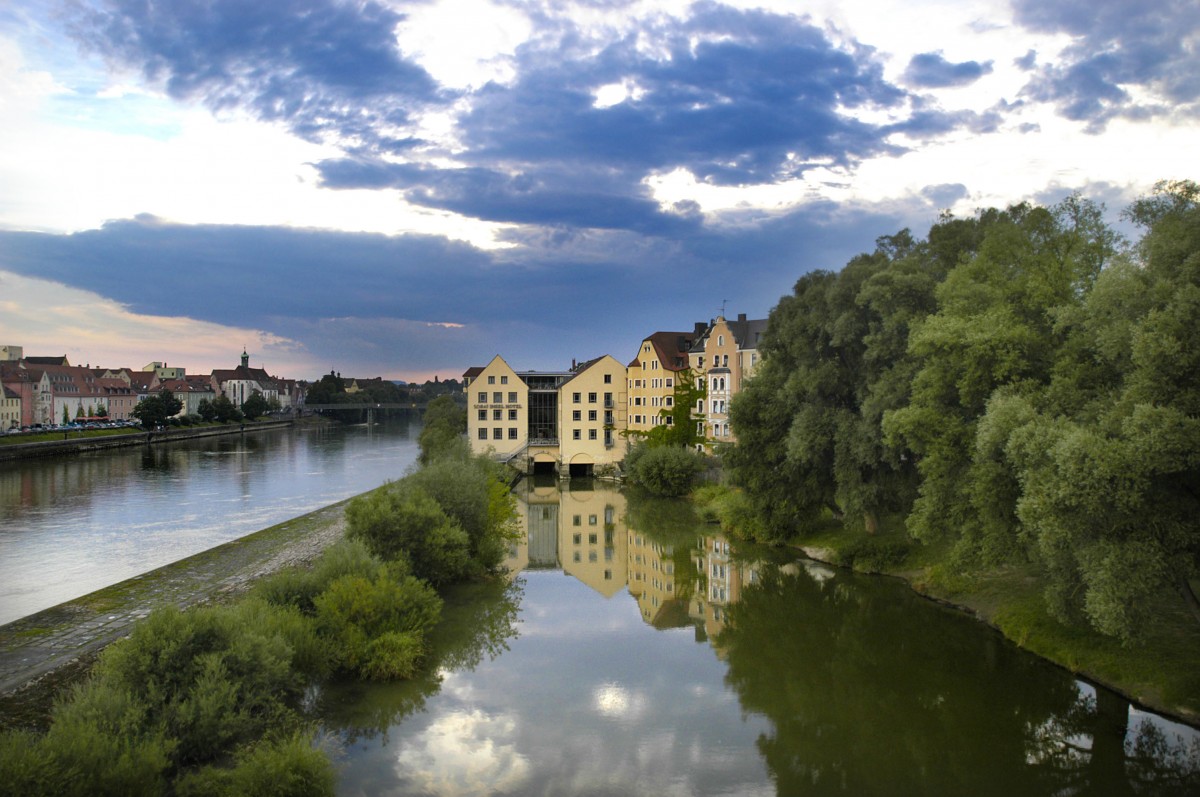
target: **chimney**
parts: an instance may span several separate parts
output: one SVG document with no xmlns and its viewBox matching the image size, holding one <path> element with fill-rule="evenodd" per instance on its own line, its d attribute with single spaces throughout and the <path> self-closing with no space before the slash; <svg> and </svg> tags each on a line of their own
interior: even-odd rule
<svg viewBox="0 0 1200 797">
<path fill-rule="evenodd" d="M 745 313 L 739 313 L 737 319 L 738 323 L 744 323 L 747 321 L 747 317 Z"/>
<path fill-rule="evenodd" d="M 697 337 L 701 336 L 704 333 L 708 326 L 705 322 L 695 322 L 694 327 L 694 332 L 693 334 Z"/>
</svg>

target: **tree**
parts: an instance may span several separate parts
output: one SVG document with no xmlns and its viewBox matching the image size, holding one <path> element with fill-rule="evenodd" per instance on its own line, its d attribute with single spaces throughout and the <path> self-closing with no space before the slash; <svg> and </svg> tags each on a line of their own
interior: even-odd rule
<svg viewBox="0 0 1200 797">
<path fill-rule="evenodd" d="M 62 415 L 62 424 L 66 425 L 70 424 L 71 420 L 68 409 L 64 404 Z"/>
<path fill-rule="evenodd" d="M 246 399 L 241 408 L 242 412 L 247 419 L 254 419 L 265 414 L 270 410 L 270 405 L 259 390 L 254 390 L 251 395 Z"/>
<path fill-rule="evenodd" d="M 442 395 L 430 401 L 424 412 L 422 429 L 418 438 L 421 464 L 428 464 L 441 455 L 456 449 L 465 449 L 460 443 L 467 428 L 466 411 L 450 395 Z"/>
<path fill-rule="evenodd" d="M 215 399 L 212 404 L 215 419 L 220 423 L 235 422 L 242 420 L 243 416 L 242 412 L 238 409 L 226 395 L 222 394 Z"/>
<path fill-rule="evenodd" d="M 216 409 L 213 402 L 206 398 L 200 400 L 196 411 L 205 422 L 212 422 L 216 416 Z"/>
<path fill-rule="evenodd" d="M 169 389 L 163 389 L 158 393 L 144 399 L 129 413 L 135 418 L 147 429 L 152 429 L 162 425 L 171 417 L 177 414 L 183 408 L 183 404 Z"/>
<path fill-rule="evenodd" d="M 703 470 L 704 464 L 700 455 L 692 449 L 675 446 L 650 446 L 642 444 L 634 446 L 626 458 L 626 471 L 630 482 L 660 496 L 682 496 L 690 490 L 698 474 Z"/>
</svg>

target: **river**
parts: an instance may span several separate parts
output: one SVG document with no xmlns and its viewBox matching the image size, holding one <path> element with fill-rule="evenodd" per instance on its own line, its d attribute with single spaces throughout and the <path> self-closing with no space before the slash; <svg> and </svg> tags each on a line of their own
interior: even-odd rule
<svg viewBox="0 0 1200 797">
<path fill-rule="evenodd" d="M 602 483 L 524 484 L 520 508 L 526 539 L 510 553 L 511 583 L 450 591 L 426 676 L 402 684 L 339 684 L 324 689 L 316 707 L 339 766 L 339 795 L 995 795 L 1184 795 L 1200 790 L 1200 733 L 1147 712 L 1021 650 L 978 622 L 921 599 L 900 582 L 842 572 L 786 553 L 735 544 L 696 519 L 686 503 L 630 499 Z"/>
<path fill-rule="evenodd" d="M 307 426 L 31 460 L 0 463 L 0 625 L 377 487 L 385 481 L 402 477 L 417 457 L 416 426 L 395 421 L 371 426 Z"/>
</svg>

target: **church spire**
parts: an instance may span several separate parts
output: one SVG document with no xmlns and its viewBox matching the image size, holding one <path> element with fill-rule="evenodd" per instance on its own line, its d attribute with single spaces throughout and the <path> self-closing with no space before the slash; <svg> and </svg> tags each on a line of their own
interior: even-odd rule
<svg viewBox="0 0 1200 797">
<path fill-rule="evenodd" d="M 241 357 L 241 366 L 244 368 L 248 368 L 249 362 L 249 356 L 244 347 Z"/>
</svg>

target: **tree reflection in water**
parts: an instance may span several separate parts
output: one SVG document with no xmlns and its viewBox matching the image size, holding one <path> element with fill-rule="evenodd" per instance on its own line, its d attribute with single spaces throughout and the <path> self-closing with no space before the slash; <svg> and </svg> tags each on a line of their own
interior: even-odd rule
<svg viewBox="0 0 1200 797">
<path fill-rule="evenodd" d="M 1067 673 L 1021 651 L 969 619 L 921 605 L 904 587 L 883 582 L 865 583 L 849 574 L 809 573 L 805 568 L 766 565 L 727 610 L 726 624 L 715 642 L 728 658 L 727 683 L 739 694 L 743 709 L 769 718 L 775 732 L 758 738 L 758 749 L 774 774 L 778 794 L 998 794 L 1180 795 L 1200 792 L 1200 750 L 1145 720 L 1129 731 L 1129 703 L 1113 693 L 1080 685 Z"/>
</svg>

